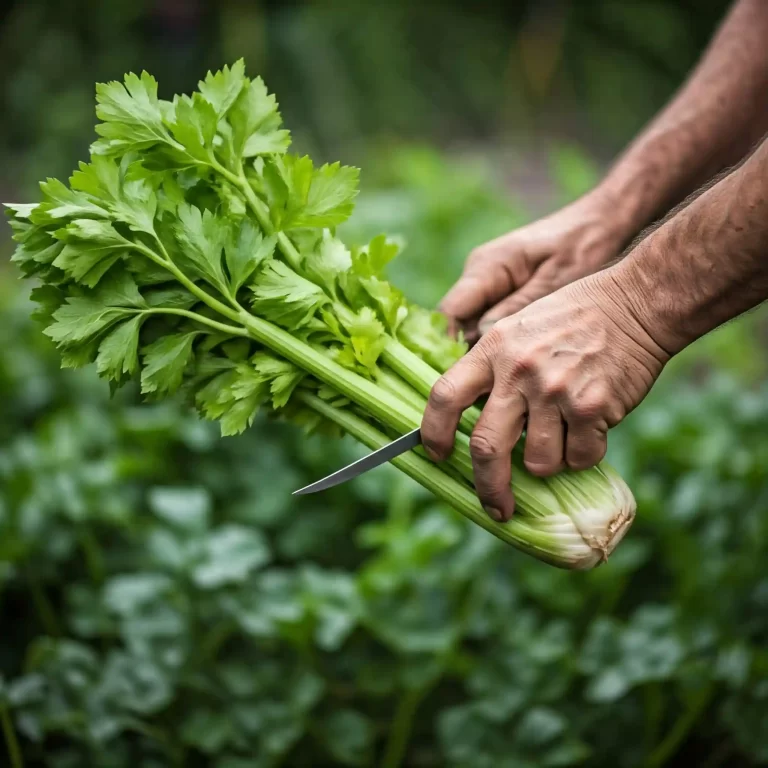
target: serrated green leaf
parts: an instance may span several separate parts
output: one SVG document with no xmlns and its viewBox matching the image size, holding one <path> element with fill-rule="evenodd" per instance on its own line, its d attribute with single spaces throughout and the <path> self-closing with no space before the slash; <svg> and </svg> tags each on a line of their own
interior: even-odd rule
<svg viewBox="0 0 768 768">
<path fill-rule="evenodd" d="M 228 120 L 231 126 L 231 140 L 234 154 L 236 158 L 250 157 L 265 153 L 264 148 L 269 146 L 268 153 L 285 151 L 290 142 L 290 134 L 281 128 L 282 121 L 274 95 L 268 93 L 266 86 L 261 78 L 257 77 L 246 84 L 228 113 Z"/>
<path fill-rule="evenodd" d="M 120 319 L 129 315 L 131 310 L 123 308 L 105 306 L 102 302 L 90 297 L 68 297 L 65 303 L 56 310 L 53 314 L 54 323 L 43 331 L 56 343 L 68 345 L 81 343 L 89 340 L 109 328 Z"/>
<path fill-rule="evenodd" d="M 76 344 L 71 344 L 60 350 L 61 362 L 62 369 L 77 369 L 82 368 L 94 362 L 97 356 L 99 342 L 99 338 L 93 338 L 87 342 Z"/>
<path fill-rule="evenodd" d="M 196 296 L 183 287 L 156 288 L 147 289 L 144 294 L 147 305 L 152 308 L 191 309 L 199 300 Z"/>
<path fill-rule="evenodd" d="M 109 214 L 107 209 L 82 193 L 71 189 L 57 179 L 50 178 L 40 184 L 40 188 L 43 194 L 43 198 L 41 202 L 30 215 L 30 221 L 35 224 L 46 225 L 57 223 L 70 218 L 107 218 Z"/>
<path fill-rule="evenodd" d="M 324 229 L 322 237 L 316 248 L 305 257 L 303 267 L 309 279 L 325 288 L 334 299 L 338 299 L 338 282 L 340 278 L 348 273 L 352 266 L 352 260 L 350 251 L 340 239 L 333 236 L 328 229 Z"/>
<path fill-rule="evenodd" d="M 272 398 L 272 404 L 275 409 L 279 409 L 285 406 L 296 388 L 306 376 L 305 372 L 288 361 L 279 359 L 266 353 L 258 353 L 251 358 L 251 363 L 260 376 L 269 383 L 269 387 Z"/>
<path fill-rule="evenodd" d="M 161 337 L 142 351 L 143 363 L 143 368 L 141 376 L 141 387 L 142 393 L 172 394 L 180 387 L 184 373 L 192 358 L 193 343 L 199 332 L 194 331 Z"/>
<path fill-rule="evenodd" d="M 353 318 L 343 323 L 345 329 L 349 335 L 350 341 L 356 360 L 366 368 L 373 370 L 380 355 L 387 343 L 388 338 L 384 327 L 371 308 L 365 307 L 355 314 Z"/>
<path fill-rule="evenodd" d="M 244 59 L 239 59 L 230 66 L 226 65 L 220 70 L 214 73 L 208 72 L 206 78 L 198 83 L 198 87 L 201 94 L 214 108 L 219 118 L 224 116 L 237 99 L 246 83 Z"/>
<path fill-rule="evenodd" d="M 265 238 L 252 222 L 248 219 L 243 219 L 239 227 L 231 229 L 224 246 L 226 263 L 230 279 L 230 286 L 234 295 L 248 280 L 261 263 L 272 258 L 277 242 L 275 235 Z"/>
<path fill-rule="evenodd" d="M 218 119 L 216 111 L 210 102 L 198 93 L 194 93 L 191 97 L 186 95 L 177 98 L 175 105 L 175 120 L 170 126 L 173 136 L 184 148 L 191 157 L 203 163 L 210 163 L 213 146 L 213 141 L 217 131 Z"/>
<path fill-rule="evenodd" d="M 99 373 L 108 377 L 120 381 L 125 375 L 132 376 L 138 369 L 138 356 L 139 334 L 144 317 L 140 314 L 122 323 L 109 333 L 100 343 L 96 364 Z"/>
<path fill-rule="evenodd" d="M 172 137 L 164 123 L 163 106 L 157 95 L 158 88 L 156 79 L 145 71 L 139 76 L 131 72 L 125 76 L 123 83 L 115 81 L 98 84 L 96 88 L 97 105 L 96 115 L 102 122 L 96 126 L 96 131 L 101 138 L 92 145 L 92 150 L 95 154 L 120 155 L 161 144 L 180 150 L 184 150 Z"/>
<path fill-rule="evenodd" d="M 179 206 L 177 215 L 178 219 L 174 227 L 175 236 L 182 251 L 185 264 L 194 275 L 203 279 L 219 290 L 226 293 L 227 287 L 222 265 L 222 252 L 228 236 L 228 225 L 209 210 L 202 211 L 194 205 L 184 204 Z"/>
<path fill-rule="evenodd" d="M 99 200 L 99 204 L 107 208 L 115 219 L 128 225 L 134 231 L 154 235 L 154 219 L 157 209 L 157 197 L 152 185 L 143 173 L 143 167 L 137 162 L 119 164 L 114 158 L 94 155 L 89 163 L 80 162 L 78 170 L 73 173 L 70 179 L 72 189 L 84 192 Z"/>
<path fill-rule="evenodd" d="M 273 220 L 278 228 L 285 230 L 307 227 L 334 227 L 342 223 L 351 215 L 358 190 L 359 170 L 353 167 L 341 166 L 339 162 L 315 169 L 312 160 L 307 156 L 284 155 L 275 158 L 264 166 L 265 181 L 270 198 L 270 207 Z"/>
<path fill-rule="evenodd" d="M 110 267 L 127 253 L 128 245 L 125 240 L 112 226 L 109 222 L 83 219 L 73 221 L 64 229 L 57 231 L 56 236 L 66 243 L 52 264 L 62 270 L 73 279 L 94 288 Z"/>
<path fill-rule="evenodd" d="M 251 287 L 255 298 L 252 304 L 258 314 L 276 323 L 295 329 L 305 326 L 315 315 L 319 308 L 330 301 L 320 287 L 300 276 L 282 262 L 274 260 L 266 263 L 256 276 Z"/>
</svg>

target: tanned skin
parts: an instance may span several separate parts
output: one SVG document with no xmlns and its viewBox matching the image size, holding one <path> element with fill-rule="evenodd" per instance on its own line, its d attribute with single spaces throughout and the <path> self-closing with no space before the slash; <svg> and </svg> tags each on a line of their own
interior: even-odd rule
<svg viewBox="0 0 768 768">
<path fill-rule="evenodd" d="M 593 273 L 620 254 L 642 229 L 672 208 L 718 172 L 740 161 L 768 129 L 768 9 L 764 0 L 740 0 L 733 5 L 693 73 L 667 106 L 625 151 L 596 188 L 567 207 L 533 223 L 480 246 L 469 255 L 463 275 L 443 299 L 440 307 L 456 329 L 461 328 L 471 343 L 485 327 L 578 278 Z"/>
<path fill-rule="evenodd" d="M 471 255 L 464 274 L 441 305 L 454 324 L 475 335 L 476 344 L 434 385 L 422 423 L 423 444 L 434 460 L 444 460 L 451 452 L 461 412 L 484 394 L 490 395 L 471 438 L 476 490 L 487 512 L 498 521 L 508 520 L 515 510 L 511 488 L 511 450 L 526 428 L 525 465 L 534 474 L 545 477 L 566 468 L 587 469 L 604 458 L 608 432 L 643 400 L 670 358 L 705 334 L 768 299 L 768 141 L 759 140 L 768 128 L 768 1 L 737 0 L 692 77 L 668 107 L 627 150 L 595 191 L 563 211 L 483 246 Z M 626 257 L 606 267 L 644 226 L 677 204 L 718 171 L 722 176 L 702 189 L 630 249 Z M 478 321 L 489 330 L 479 337 Z"/>
</svg>

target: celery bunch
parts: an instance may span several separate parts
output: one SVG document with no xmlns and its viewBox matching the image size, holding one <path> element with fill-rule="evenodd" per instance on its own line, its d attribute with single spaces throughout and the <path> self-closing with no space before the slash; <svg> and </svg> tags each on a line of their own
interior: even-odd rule
<svg viewBox="0 0 768 768">
<path fill-rule="evenodd" d="M 372 449 L 419 425 L 428 393 L 440 374 L 465 352 L 464 344 L 449 337 L 439 315 L 411 303 L 382 274 L 399 249 L 396 243 L 382 234 L 363 247 L 349 247 L 336 236 L 335 228 L 352 214 L 359 170 L 335 163 L 316 167 L 310 158 L 289 153 L 290 134 L 283 126 L 277 104 L 260 78 L 247 78 L 242 60 L 203 79 L 195 93 L 160 100 L 155 79 L 146 73 L 97 86 L 97 141 L 67 183 L 47 178 L 39 203 L 6 205 L 17 245 L 13 259 L 25 276 L 40 283 L 31 291 L 47 335 L 58 345 L 65 368 L 94 364 L 114 389 L 137 377 L 148 400 L 183 393 L 204 418 L 219 420 L 224 436 L 248 429 L 260 408 L 314 430 L 349 434 Z M 452 458 L 442 466 L 431 463 L 419 449 L 394 460 L 395 465 L 474 522 L 526 553 L 562 568 L 589 568 L 605 560 L 631 524 L 635 511 L 634 498 L 619 476 L 608 465 L 542 480 L 527 473 L 517 449 L 513 479 L 518 512 L 509 523 L 497 524 L 484 513 L 473 491 L 469 436 L 480 412 L 474 407 L 464 413 Z"/>
</svg>

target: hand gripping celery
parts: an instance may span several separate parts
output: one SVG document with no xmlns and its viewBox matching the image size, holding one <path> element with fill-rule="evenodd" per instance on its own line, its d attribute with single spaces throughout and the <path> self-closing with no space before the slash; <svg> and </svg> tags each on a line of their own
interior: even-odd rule
<svg viewBox="0 0 768 768">
<path fill-rule="evenodd" d="M 260 78 L 247 78 L 242 60 L 200 81 L 197 92 L 160 100 L 156 81 L 147 73 L 96 86 L 97 141 L 67 183 L 47 178 L 37 203 L 6 205 L 17 246 L 13 259 L 25 277 L 35 281 L 36 314 L 59 349 L 64 367 L 94 366 L 114 389 L 136 377 L 147 400 L 182 393 L 204 418 L 219 420 L 223 435 L 237 434 L 251 425 L 259 408 L 305 427 L 338 435 L 347 433 L 372 449 L 419 425 L 426 398 L 437 377 L 465 352 L 464 344 L 449 337 L 439 315 L 411 303 L 382 274 L 399 248 L 383 234 L 361 247 L 350 247 L 336 236 L 336 227 L 352 214 L 359 171 L 336 163 L 316 167 L 310 158 L 289 153 L 290 133 L 282 126 L 278 105 Z M 497 524 L 484 513 L 473 490 L 469 437 L 479 412 L 474 407 L 464 413 L 452 458 L 439 466 L 415 450 L 392 463 L 462 514 L 521 551 L 561 568 L 586 569 L 603 562 L 623 537 L 635 516 L 635 501 L 623 480 L 607 464 L 542 480 L 525 471 L 519 447 L 514 456 L 513 484 L 517 513 L 509 523 Z"/>
</svg>

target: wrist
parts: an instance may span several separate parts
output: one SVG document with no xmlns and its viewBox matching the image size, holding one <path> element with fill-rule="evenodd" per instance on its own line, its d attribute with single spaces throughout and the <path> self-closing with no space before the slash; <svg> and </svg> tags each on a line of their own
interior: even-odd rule
<svg viewBox="0 0 768 768">
<path fill-rule="evenodd" d="M 653 277 L 638 271 L 635 259 L 631 262 L 624 260 L 588 278 L 585 287 L 595 302 L 604 307 L 612 322 L 621 328 L 628 337 L 663 365 L 686 345 L 677 337 L 674 322 L 670 323 L 668 313 L 659 309 L 658 302 L 659 286 L 654 285 Z"/>
<path fill-rule="evenodd" d="M 598 186 L 589 194 L 594 196 L 596 205 L 600 206 L 622 237 L 625 244 L 629 243 L 647 226 L 654 220 L 660 206 L 651 177 L 651 169 L 626 167 L 622 165 L 608 173 Z"/>
</svg>

